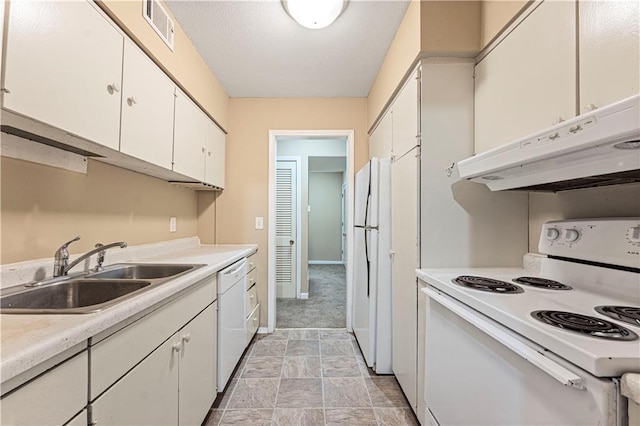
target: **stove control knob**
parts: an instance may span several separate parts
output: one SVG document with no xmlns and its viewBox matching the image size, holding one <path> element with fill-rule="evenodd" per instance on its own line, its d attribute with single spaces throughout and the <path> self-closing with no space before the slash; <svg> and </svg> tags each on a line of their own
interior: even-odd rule
<svg viewBox="0 0 640 426">
<path fill-rule="evenodd" d="M 546 231 L 546 239 L 550 241 L 554 241 L 558 239 L 560 236 L 560 231 L 556 228 L 548 228 Z"/>
<path fill-rule="evenodd" d="M 640 226 L 635 226 L 637 227 L 632 227 L 628 229 L 627 234 L 628 239 L 631 243 L 636 244 L 640 243 Z"/>
<path fill-rule="evenodd" d="M 571 243 L 577 241 L 580 237 L 581 236 L 579 231 L 575 229 L 569 229 L 565 230 L 564 238 L 567 242 Z"/>
</svg>

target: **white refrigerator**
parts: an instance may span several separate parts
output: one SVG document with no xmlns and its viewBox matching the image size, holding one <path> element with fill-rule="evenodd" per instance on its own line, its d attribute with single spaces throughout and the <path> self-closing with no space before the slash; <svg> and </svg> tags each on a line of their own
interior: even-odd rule
<svg viewBox="0 0 640 426">
<path fill-rule="evenodd" d="M 392 374 L 392 364 L 391 266 L 389 254 L 391 241 L 390 217 L 391 213 L 391 163 L 389 158 L 373 158 L 356 174 L 355 185 L 354 231 L 353 306 L 353 327 L 355 336 L 364 356 L 367 366 L 374 369 L 379 374 Z"/>
</svg>

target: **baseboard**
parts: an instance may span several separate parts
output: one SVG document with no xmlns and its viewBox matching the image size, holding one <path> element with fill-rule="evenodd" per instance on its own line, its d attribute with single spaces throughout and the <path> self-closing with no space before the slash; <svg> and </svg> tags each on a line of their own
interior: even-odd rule
<svg viewBox="0 0 640 426">
<path fill-rule="evenodd" d="M 309 259 L 308 264 L 313 265 L 332 264 L 338 264 L 342 265 L 345 263 L 340 260 L 338 261 L 324 260 L 310 260 Z"/>
<path fill-rule="evenodd" d="M 300 293 L 300 299 L 308 299 L 309 297 L 309 293 Z"/>
<path fill-rule="evenodd" d="M 259 327 L 257 331 L 257 334 L 268 334 L 268 327 Z"/>
</svg>

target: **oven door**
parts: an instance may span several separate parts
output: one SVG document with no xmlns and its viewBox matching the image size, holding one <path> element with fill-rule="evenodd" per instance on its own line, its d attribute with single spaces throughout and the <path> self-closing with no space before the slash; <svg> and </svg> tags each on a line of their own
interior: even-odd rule
<svg viewBox="0 0 640 426">
<path fill-rule="evenodd" d="M 621 401 L 616 380 L 597 378 L 554 355 L 494 321 L 432 287 L 428 286 L 424 291 L 427 295 L 426 323 L 425 390 L 427 417 L 431 423 L 444 425 L 620 425 Z"/>
</svg>

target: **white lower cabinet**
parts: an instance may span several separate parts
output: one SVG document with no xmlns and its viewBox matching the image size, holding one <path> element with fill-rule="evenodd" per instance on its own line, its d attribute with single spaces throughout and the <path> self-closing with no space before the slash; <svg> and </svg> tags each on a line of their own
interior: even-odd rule
<svg viewBox="0 0 640 426">
<path fill-rule="evenodd" d="M 63 425 L 83 410 L 87 404 L 88 359 L 86 350 L 64 362 L 17 389 L 3 396 L 0 402 L 0 424 L 7 425 Z M 86 426 L 86 412 L 83 422 Z"/>
<path fill-rule="evenodd" d="M 214 275 L 183 296 L 156 310 L 106 337 L 97 335 L 90 349 L 92 354 L 90 392 L 90 421 L 103 425 L 200 425 L 205 418 L 216 397 L 217 368 L 217 318 L 216 279 Z"/>
</svg>

